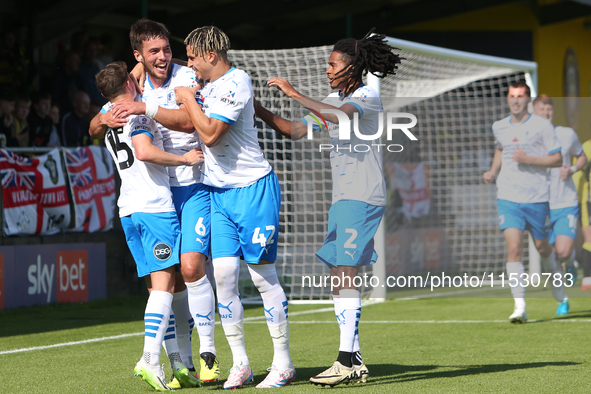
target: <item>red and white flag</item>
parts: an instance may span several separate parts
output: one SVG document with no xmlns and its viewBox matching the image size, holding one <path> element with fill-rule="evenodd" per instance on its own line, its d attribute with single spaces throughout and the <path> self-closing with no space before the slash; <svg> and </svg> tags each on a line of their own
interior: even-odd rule
<svg viewBox="0 0 591 394">
<path fill-rule="evenodd" d="M 92 146 L 65 151 L 66 166 L 69 177 L 75 213 L 74 227 L 71 231 L 86 232 L 105 231 L 112 228 L 116 201 L 114 173 L 111 157 L 105 148 L 97 146 Z"/>
<path fill-rule="evenodd" d="M 59 151 L 55 149 L 44 155 L 32 159 L 19 156 L 7 150 L 0 149 L 0 171 L 2 182 L 3 209 L 4 221 L 3 230 L 6 235 L 25 234 L 38 234 L 45 235 L 57 233 L 62 229 L 66 229 L 70 223 L 70 209 L 64 173 Z"/>
</svg>

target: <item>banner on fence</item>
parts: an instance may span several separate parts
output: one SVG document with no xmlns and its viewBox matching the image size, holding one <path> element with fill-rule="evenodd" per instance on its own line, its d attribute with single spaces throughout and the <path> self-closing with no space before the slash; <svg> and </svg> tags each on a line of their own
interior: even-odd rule
<svg viewBox="0 0 591 394">
<path fill-rule="evenodd" d="M 3 211 L 4 219 L 3 230 L 6 235 L 25 234 L 39 234 L 43 235 L 54 234 L 70 226 L 70 208 L 66 185 L 65 175 L 61 163 L 59 150 L 56 148 L 48 153 L 32 159 L 19 156 L 7 150 L 0 149 L 0 171 L 2 182 Z"/>
<path fill-rule="evenodd" d="M 65 151 L 66 166 L 69 178 L 75 214 L 75 219 L 72 231 L 78 231 L 91 232 L 108 230 L 112 228 L 116 201 L 115 184 L 112 160 L 106 149 L 98 146 L 91 146 Z"/>
</svg>

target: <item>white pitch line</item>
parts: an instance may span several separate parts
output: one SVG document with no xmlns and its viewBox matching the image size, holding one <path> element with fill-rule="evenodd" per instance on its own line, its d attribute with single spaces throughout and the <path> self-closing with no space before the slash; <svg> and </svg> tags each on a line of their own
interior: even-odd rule
<svg viewBox="0 0 591 394">
<path fill-rule="evenodd" d="M 144 335 L 144 331 L 140 333 L 123 334 L 114 336 L 97 338 L 79 341 L 69 342 L 43 346 L 34 347 L 17 349 L 4 351 L 0 351 L 0 355 L 7 354 L 18 353 L 37 350 L 41 350 L 60 347 L 70 346 L 89 343 L 98 342 L 122 338 Z"/>
<path fill-rule="evenodd" d="M 43 346 L 24 348 L 4 351 L 0 351 L 0 355 L 18 353 L 38 350 L 42 350 L 61 347 L 77 345 L 123 338 L 144 335 L 144 332 L 139 332 L 137 333 L 125 334 L 113 336 L 97 338 L 79 341 L 69 342 Z M 324 308 L 312 310 L 289 313 L 289 316 L 296 316 L 326 312 L 334 312 L 334 307 L 329 308 Z M 244 323 L 257 323 L 258 320 L 263 320 L 259 323 L 266 323 L 265 316 L 259 316 L 255 317 L 249 317 L 244 319 Z M 362 306 L 367 306 L 379 303 L 370 301 L 371 302 L 363 302 Z M 220 322 L 216 322 L 216 325 L 220 325 Z"/>
</svg>

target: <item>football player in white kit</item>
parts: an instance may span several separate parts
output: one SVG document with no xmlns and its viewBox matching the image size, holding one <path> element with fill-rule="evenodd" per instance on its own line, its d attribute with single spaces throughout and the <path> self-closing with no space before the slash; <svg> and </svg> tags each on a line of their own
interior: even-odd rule
<svg viewBox="0 0 591 394">
<path fill-rule="evenodd" d="M 295 371 L 289 352 L 288 303 L 278 279 L 274 263 L 276 259 L 281 196 L 277 177 L 259 147 L 257 129 L 254 124 L 253 90 L 250 78 L 244 71 L 230 67 L 227 55 L 230 44 L 228 37 L 216 27 L 208 26 L 193 30 L 186 39 L 188 63 L 203 80 L 209 81 L 203 88 L 198 102 L 195 98 L 195 90 L 183 87 L 176 89 L 176 98 L 189 113 L 194 126 L 204 144 L 205 162 L 203 169 L 204 183 L 211 185 L 211 212 L 212 254 L 218 301 L 218 311 L 233 357 L 233 367 L 223 387 L 227 389 L 238 388 L 254 379 L 245 348 L 243 322 L 243 310 L 238 289 L 240 257 L 246 262 L 252 279 L 262 297 L 265 315 L 274 346 L 274 355 L 270 372 L 257 388 L 283 387 L 295 379 Z"/>
<path fill-rule="evenodd" d="M 551 168 L 550 199 L 550 230 L 549 243 L 553 246 L 560 265 L 565 264 L 566 272 L 564 279 L 570 285 L 575 284 L 577 272 L 574 263 L 574 244 L 577 234 L 577 224 L 580 214 L 577 190 L 572 175 L 582 169 L 587 164 L 587 158 L 576 133 L 572 128 L 559 126 L 555 126 L 555 133 L 561 145 L 561 152 L 563 161 L 562 168 Z M 553 100 L 549 96 L 541 94 L 533 102 L 534 113 L 553 122 Z M 568 297 L 558 304 L 556 315 L 566 315 L 569 310 Z M 572 165 L 572 157 L 576 157 L 576 163 Z"/>
<path fill-rule="evenodd" d="M 173 305 L 177 326 L 178 340 L 182 359 L 193 372 L 193 365 L 190 333 L 196 324 L 200 342 L 200 375 L 202 382 L 218 381 L 219 369 L 214 340 L 215 314 L 215 299 L 212 287 L 206 275 L 206 260 L 209 255 L 210 241 L 210 187 L 202 182 L 201 168 L 197 166 L 179 166 L 168 169 L 173 200 L 181 225 L 181 277 L 177 279 Z M 173 89 L 178 86 L 197 87 L 197 79 L 193 69 L 173 64 L 168 36 L 169 32 L 163 24 L 142 18 L 131 27 L 130 40 L 138 64 L 142 65 L 146 75 L 141 102 L 120 102 L 113 106 L 112 114 L 115 118 L 143 114 L 156 120 L 164 138 L 164 151 L 179 155 L 201 145 L 187 112 L 180 110 Z M 109 115 L 97 115 L 95 126 L 100 130 L 100 124 L 112 120 Z M 177 382 L 171 382 L 172 388 L 180 388 Z"/>
<path fill-rule="evenodd" d="M 191 166 L 203 161 L 201 150 L 193 149 L 181 156 L 162 151 L 162 134 L 154 121 L 144 116 L 129 116 L 125 126 L 107 129 L 106 145 L 114 160 L 121 179 L 120 195 L 118 200 L 119 212 L 128 245 L 136 263 L 139 277 L 148 277 L 152 285 L 145 311 L 145 330 L 143 355 L 133 371 L 158 391 L 169 390 L 160 362 L 160 351 L 162 343 L 166 341 L 171 365 L 176 379 L 187 387 L 200 385 L 199 381 L 182 362 L 175 336 L 174 318 L 170 318 L 175 280 L 175 266 L 179 263 L 178 256 L 179 224 L 172 200 L 166 166 Z M 108 65 L 96 75 L 98 90 L 110 101 L 107 105 L 125 100 L 132 101 L 136 98 L 136 86 L 124 62 L 116 62 Z"/>
<path fill-rule="evenodd" d="M 337 42 L 329 58 L 326 73 L 331 87 L 338 90 L 320 102 L 304 96 L 293 88 L 288 81 L 278 78 L 271 79 L 267 85 L 275 86 L 317 115 L 322 110 L 338 109 L 350 119 L 358 117 L 357 130 L 346 140 L 339 140 L 340 121 L 335 114 L 321 113 L 327 122 L 332 148 L 330 156 L 333 184 L 332 206 L 329 211 L 328 233 L 323 246 L 316 254 L 317 258 L 330 268 L 332 277 L 344 279 L 339 287 L 334 287 L 332 291 L 336 317 L 340 330 L 340 343 L 338 356 L 332 367 L 309 379 L 312 384 L 332 386 L 350 381 L 365 382 L 369 373 L 361 357 L 358 328 L 361 312 L 360 292 L 351 281 L 357 274 L 360 266 L 372 264 L 377 260 L 373 239 L 383 215 L 387 201 L 381 154 L 377 149 L 350 149 L 358 143 L 369 144 L 379 128 L 380 119 L 383 115 L 382 102 L 378 92 L 362 83 L 363 74 L 369 72 L 380 77 L 394 74 L 401 59 L 384 40 L 384 35 L 370 36 L 371 32 L 363 40 L 347 39 Z M 306 116 L 302 121 L 292 122 L 274 115 L 257 103 L 255 107 L 258 116 L 280 134 L 297 140 L 308 133 L 309 128 L 325 129 L 324 122 L 317 123 L 313 116 Z"/>
<path fill-rule="evenodd" d="M 496 149 L 490 171 L 483 174 L 483 181 L 488 184 L 492 183 L 500 171 L 497 181 L 497 201 L 499 225 L 504 234 L 508 253 L 506 268 L 515 305 L 514 311 L 508 319 L 513 323 L 527 322 L 525 295 L 526 275 L 522 261 L 522 235 L 524 230 L 529 230 L 540 253 L 543 267 L 546 272 L 558 272 L 555 258 L 548 240 L 548 229 L 545 222 L 549 217 L 549 167 L 560 167 L 562 163 L 561 149 L 560 144 L 554 132 L 554 126 L 546 119 L 528 112 L 528 105 L 531 100 L 529 87 L 523 82 L 515 82 L 509 86 L 507 100 L 511 115 L 494 123 L 492 127 L 496 144 Z M 556 298 L 560 301 L 565 299 L 564 284 L 560 281 L 548 281 Z"/>
</svg>

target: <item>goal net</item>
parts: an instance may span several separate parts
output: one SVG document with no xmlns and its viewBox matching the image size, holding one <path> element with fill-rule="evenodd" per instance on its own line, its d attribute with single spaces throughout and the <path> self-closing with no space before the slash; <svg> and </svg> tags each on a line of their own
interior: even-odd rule
<svg viewBox="0 0 591 394">
<path fill-rule="evenodd" d="M 376 246 L 380 259 L 377 265 L 364 267 L 360 275 L 377 275 L 383 285 L 386 275 L 406 275 L 441 270 L 476 275 L 486 272 L 502 273 L 505 259 L 504 241 L 497 225 L 495 186 L 482 184 L 482 175 L 490 166 L 494 152 L 491 124 L 509 113 L 503 98 L 510 83 L 535 76 L 536 63 L 477 55 L 388 38 L 389 42 L 404 59 L 396 75 L 379 80 L 371 77 L 367 83 L 380 89 L 385 111 L 407 112 L 415 115 L 419 122 L 412 130 L 418 141 L 399 141 L 405 151 L 398 153 L 384 153 L 383 159 L 388 191 L 388 204 Z M 318 301 L 330 299 L 330 284 L 324 286 L 320 280 L 329 274 L 328 268 L 314 257 L 326 237 L 332 186 L 329 152 L 319 152 L 318 145 L 330 139 L 292 141 L 277 134 L 258 119 L 260 144 L 280 181 L 282 200 L 277 270 L 289 300 Z M 332 92 L 325 73 L 332 46 L 297 49 L 230 51 L 229 56 L 233 65 L 248 72 L 252 80 L 256 99 L 266 108 L 285 119 L 300 120 L 301 108 L 277 89 L 268 87 L 265 82 L 274 77 L 286 78 L 300 93 L 320 100 Z M 260 297 L 252 285 L 246 266 L 241 269 L 241 293 L 244 301 Z M 377 290 L 365 285 L 362 291 L 366 297 Z M 401 132 L 399 138 L 406 138 Z"/>
</svg>

